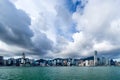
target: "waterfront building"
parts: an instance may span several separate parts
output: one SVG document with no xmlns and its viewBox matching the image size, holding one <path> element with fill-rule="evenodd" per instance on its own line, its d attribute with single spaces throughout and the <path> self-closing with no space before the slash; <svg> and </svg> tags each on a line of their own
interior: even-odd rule
<svg viewBox="0 0 120 80">
<path fill-rule="evenodd" d="M 38 59 L 40 60 L 35 60 L 34 62 L 34 66 L 41 66 L 41 64 L 43 61 L 43 59 Z"/>
<path fill-rule="evenodd" d="M 79 67 L 85 66 L 85 61 L 81 60 L 80 60 L 78 64 L 78 66 L 81 66 Z"/>
<path fill-rule="evenodd" d="M 30 65 L 33 66 L 35 65 L 35 60 L 33 59 L 28 60 L 30 61 Z"/>
<path fill-rule="evenodd" d="M 30 66 L 30 59 L 29 58 L 25 58 L 25 62 L 26 60 L 25 65 L 26 66 Z"/>
<path fill-rule="evenodd" d="M 79 66 L 80 59 L 74 59 L 74 66 Z"/>
<path fill-rule="evenodd" d="M 75 61 L 76 60 L 72 59 L 71 64 L 73 67 L 75 65 Z"/>
<path fill-rule="evenodd" d="M 89 61 L 87 59 L 85 62 L 85 66 L 89 66 Z"/>
<path fill-rule="evenodd" d="M 100 60 L 100 64 L 101 66 L 106 65 L 106 61 L 105 57 L 101 57 Z"/>
<path fill-rule="evenodd" d="M 47 60 L 47 66 L 52 66 L 52 60 Z"/>
<path fill-rule="evenodd" d="M 41 63 L 40 63 L 40 66 L 45 66 L 45 63 L 43 62 Z M 39 63 L 36 63 L 38 64 L 39 64 Z"/>
<path fill-rule="evenodd" d="M 77 66 L 84 67 L 86 63 L 85 62 L 84 60 L 83 62 L 82 62 Z"/>
<path fill-rule="evenodd" d="M 21 58 L 17 58 L 19 59 L 16 59 L 16 66 L 20 66 L 21 60 Z"/>
<path fill-rule="evenodd" d="M 94 60 L 89 60 L 89 66 L 94 66 Z"/>
<path fill-rule="evenodd" d="M 56 66 L 56 60 L 52 60 L 53 67 L 54 66 Z"/>
<path fill-rule="evenodd" d="M 115 61 L 115 65 L 118 66 L 120 66 L 120 62 Z"/>
<path fill-rule="evenodd" d="M 11 66 L 16 66 L 17 63 L 16 60 L 17 59 L 11 58 L 9 59 L 8 60 L 8 65 Z"/>
<path fill-rule="evenodd" d="M 67 62 L 67 66 L 71 66 L 71 62 Z"/>
<path fill-rule="evenodd" d="M 2 66 L 4 62 L 3 56 L 0 56 L 0 66 Z"/>
<path fill-rule="evenodd" d="M 4 60 L 4 66 L 7 66 L 7 60 Z"/>
<path fill-rule="evenodd" d="M 79 66 L 94 66 L 94 56 L 89 56 L 91 57 L 81 58 L 79 62 Z"/>
<path fill-rule="evenodd" d="M 8 59 L 8 63 L 7 64 L 8 66 L 12 66 L 13 64 L 13 58 L 9 58 L 11 59 Z"/>
<path fill-rule="evenodd" d="M 106 58 L 105 65 L 108 66 L 109 64 L 109 60 L 110 62 L 109 58 Z"/>
<path fill-rule="evenodd" d="M 63 62 L 63 66 L 67 66 L 67 59 L 64 59 Z"/>
<path fill-rule="evenodd" d="M 41 59 L 39 60 L 38 61 L 38 65 L 42 66 L 46 66 L 47 64 L 47 60 Z"/>
<path fill-rule="evenodd" d="M 109 64 L 111 66 L 115 66 L 115 61 L 114 63 L 113 59 L 110 59 Z"/>
<path fill-rule="evenodd" d="M 61 58 L 57 58 L 53 59 L 56 61 L 56 66 L 62 66 L 63 59 Z"/>
<path fill-rule="evenodd" d="M 68 58 L 68 66 L 72 66 L 72 58 Z"/>
</svg>

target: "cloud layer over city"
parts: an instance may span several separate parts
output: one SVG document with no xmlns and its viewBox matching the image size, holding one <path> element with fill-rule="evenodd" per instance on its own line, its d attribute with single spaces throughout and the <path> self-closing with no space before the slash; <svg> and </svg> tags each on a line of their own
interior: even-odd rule
<svg viewBox="0 0 120 80">
<path fill-rule="evenodd" d="M 114 58 L 119 58 L 120 56 L 120 36 L 119 38 L 120 32 L 120 4 L 119 6 L 120 2 L 119 0 L 1 0 L 0 3 L 0 55 L 2 55 L 8 57 L 17 57 L 21 55 L 21 53 L 25 52 L 27 56 L 33 58 L 33 57 L 38 58 L 53 58 L 60 57 L 64 58 L 66 57 L 79 58 L 85 56 L 89 56 L 93 55 L 95 49 L 96 50 L 98 51 L 98 55 L 102 56 L 106 56 Z"/>
</svg>

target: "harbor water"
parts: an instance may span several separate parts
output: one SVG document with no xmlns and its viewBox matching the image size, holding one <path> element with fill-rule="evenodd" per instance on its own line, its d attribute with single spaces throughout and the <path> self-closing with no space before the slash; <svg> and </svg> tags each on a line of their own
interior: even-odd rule
<svg viewBox="0 0 120 80">
<path fill-rule="evenodd" d="M 112 66 L 114 67 L 0 67 L 0 80 L 120 80 L 120 67 L 116 67 Z"/>
</svg>

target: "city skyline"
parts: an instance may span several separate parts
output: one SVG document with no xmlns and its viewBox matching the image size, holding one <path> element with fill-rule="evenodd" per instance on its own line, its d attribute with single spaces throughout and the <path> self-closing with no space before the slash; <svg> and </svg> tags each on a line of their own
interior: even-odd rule
<svg viewBox="0 0 120 80">
<path fill-rule="evenodd" d="M 0 56 L 0 66 L 17 66 L 26 67 L 39 66 L 43 67 L 56 66 L 74 66 L 85 67 L 89 67 L 104 66 L 120 66 L 120 61 L 112 60 L 114 59 L 104 57 L 102 56 L 103 57 L 98 56 L 98 52 L 96 51 L 94 51 L 94 55 L 92 56 L 80 58 L 79 59 L 73 58 L 62 58 L 46 59 L 41 59 L 43 58 L 37 59 L 30 59 L 26 57 L 25 53 L 22 53 L 20 58 L 15 58 L 17 59 L 13 58 L 10 58 L 6 59 L 5 60 L 3 56 Z"/>
<path fill-rule="evenodd" d="M 113 1 L 115 0 L 104 0 L 106 1 L 98 0 L 0 0 L 0 56 L 5 56 L 5 58 L 13 57 L 17 58 L 19 57 L 21 52 L 23 52 L 30 58 L 40 59 L 39 58 L 51 59 L 59 57 L 62 58 L 68 58 L 66 57 L 77 58 L 91 56 L 93 55 L 93 50 L 97 50 L 100 56 L 104 56 L 118 60 L 120 60 L 120 37 L 119 39 L 120 31 L 120 15 L 119 6 L 120 2 L 119 0 Z"/>
</svg>

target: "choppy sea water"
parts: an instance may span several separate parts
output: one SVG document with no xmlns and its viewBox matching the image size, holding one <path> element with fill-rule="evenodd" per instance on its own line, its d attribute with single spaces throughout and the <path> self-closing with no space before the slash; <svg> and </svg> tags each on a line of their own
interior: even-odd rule
<svg viewBox="0 0 120 80">
<path fill-rule="evenodd" d="M 0 80 L 120 80 L 120 67 L 0 67 Z"/>
</svg>

